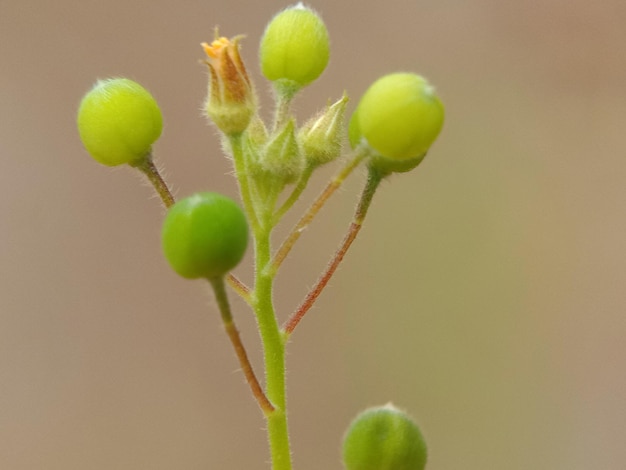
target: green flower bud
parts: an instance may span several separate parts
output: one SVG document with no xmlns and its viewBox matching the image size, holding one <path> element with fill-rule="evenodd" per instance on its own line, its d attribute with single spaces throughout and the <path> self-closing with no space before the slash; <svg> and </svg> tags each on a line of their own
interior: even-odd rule
<svg viewBox="0 0 626 470">
<path fill-rule="evenodd" d="M 224 275 L 236 266 L 244 256 L 248 239 L 248 226 L 245 215 L 239 206 L 231 198 L 215 193 L 206 192 L 195 194 L 179 201 L 169 209 L 162 228 L 162 245 L 165 256 L 173 269 L 181 276 L 189 279 L 200 278 L 213 279 Z"/>
<path fill-rule="evenodd" d="M 348 98 L 345 94 L 340 100 L 331 105 L 328 105 L 324 111 L 313 118 L 303 125 L 298 134 L 300 142 L 306 161 L 313 166 L 318 166 L 329 162 L 340 156 L 342 148 L 342 144 L 344 136 L 344 116 Z"/>
<path fill-rule="evenodd" d="M 149 157 L 152 145 L 160 136 L 162 129 L 162 115 L 157 103 L 150 93 L 140 85 L 132 80 L 121 78 L 113 78 L 104 80 L 99 80 L 83 98 L 78 111 L 77 122 L 79 133 L 84 146 L 95 160 L 107 166 L 114 166 L 124 164 L 136 165 Z"/>
<path fill-rule="evenodd" d="M 230 40 L 224 37 L 217 37 L 210 45 L 206 43 L 202 44 L 208 59 L 206 63 L 209 69 L 209 88 L 206 103 L 206 114 L 224 134 L 229 135 L 241 134 L 248 126 L 257 109 L 257 98 L 251 81 L 239 52 L 241 35 Z"/>
<path fill-rule="evenodd" d="M 350 121 L 349 130 L 350 143 L 354 146 L 364 140 L 378 155 L 397 161 L 413 160 L 424 156 L 440 132 L 444 122 L 444 108 L 431 85 L 421 76 L 409 73 L 397 73 L 384 76 L 371 85 L 362 98 Z"/>
<path fill-rule="evenodd" d="M 264 150 L 259 163 L 261 171 L 275 180 L 285 184 L 294 182 L 300 175 L 303 170 L 303 160 L 295 133 L 295 124 L 293 119 L 290 119 L 283 127 L 267 144 Z"/>
<path fill-rule="evenodd" d="M 326 67 L 328 62 L 330 53 L 328 32 L 324 23 L 321 18 L 316 12 L 300 3 L 288 8 L 276 15 L 267 26 L 260 44 L 260 57 L 262 72 L 267 79 L 276 83 L 277 88 L 287 93 L 292 93 L 312 82 L 320 76 Z"/>
<path fill-rule="evenodd" d="M 423 470 L 426 464 L 427 454 L 426 444 L 418 427 L 405 413 L 390 404 L 382 407 L 371 408 L 361 413 L 351 424 L 344 438 L 343 447 L 343 461 L 347 470 Z"/>
</svg>

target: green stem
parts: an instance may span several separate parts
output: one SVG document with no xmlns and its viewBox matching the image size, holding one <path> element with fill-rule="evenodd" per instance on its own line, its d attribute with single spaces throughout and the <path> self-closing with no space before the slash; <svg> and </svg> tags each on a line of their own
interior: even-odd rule
<svg viewBox="0 0 626 470">
<path fill-rule="evenodd" d="M 283 328 L 286 337 L 290 336 L 298 324 L 314 303 L 328 283 L 361 229 L 362 225 L 367 213 L 374 195 L 384 175 L 370 168 L 367 181 L 364 188 L 353 218 L 347 233 L 341 244 L 328 264 L 326 269 L 295 312 L 290 317 Z"/>
<path fill-rule="evenodd" d="M 267 396 L 275 408 L 273 412 L 266 415 L 268 436 L 273 470 L 291 470 L 292 466 L 287 420 L 286 407 L 285 356 L 285 342 L 280 330 L 276 317 L 273 304 L 273 276 L 267 274 L 265 268 L 270 261 L 270 231 L 269 224 L 262 224 L 263 228 L 255 232 L 255 250 L 256 264 L 255 287 L 253 298 L 253 304 L 263 345 L 266 380 L 266 390 Z"/>
<path fill-rule="evenodd" d="M 273 217 L 272 225 L 276 226 L 281 219 L 289 210 L 299 198 L 306 187 L 315 167 L 311 165 L 308 165 L 303 172 L 298 181 L 295 187 L 290 195 L 276 212 Z"/>
<path fill-rule="evenodd" d="M 292 101 L 295 95 L 299 90 L 299 88 L 292 85 L 286 84 L 275 83 L 274 90 L 275 94 L 276 106 L 273 123 L 272 132 L 274 133 L 278 131 L 286 121 L 289 115 Z"/>
<path fill-rule="evenodd" d="M 234 167 L 235 165 L 236 178 L 239 184 L 240 192 L 247 217 L 254 231 L 258 230 L 259 223 L 252 197 L 250 185 L 250 180 L 244 154 L 241 135 L 231 135 L 229 139 L 233 155 Z"/>
</svg>

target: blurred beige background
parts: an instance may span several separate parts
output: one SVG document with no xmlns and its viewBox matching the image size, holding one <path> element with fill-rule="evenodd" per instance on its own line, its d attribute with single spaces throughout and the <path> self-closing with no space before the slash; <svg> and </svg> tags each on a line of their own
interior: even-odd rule
<svg viewBox="0 0 626 470">
<path fill-rule="evenodd" d="M 619 470 L 626 460 L 626 144 L 626 3 L 620 0 L 588 1 L 405 0 L 353 1 L 318 0 L 313 4 L 324 16 L 333 40 L 329 69 L 295 104 L 301 120 L 346 89 L 355 102 L 373 79 L 397 69 L 421 72 L 436 85 L 448 109 L 444 132 L 418 171 L 391 179 L 378 194 L 362 233 L 331 285 L 294 335 L 289 351 L 290 416 L 297 470 L 340 469 L 340 437 L 351 418 L 362 408 L 391 401 L 408 410 L 422 426 L 430 447 L 429 470 L 510 469 Z M 159 232 L 163 211 L 152 193 L 130 169 L 107 169 L 93 162 L 81 147 L 74 124 L 78 100 L 97 78 L 123 75 L 140 81 L 158 98 L 167 124 L 154 152 L 180 197 L 206 188 L 236 196 L 236 186 L 215 134 L 198 112 L 207 87 L 200 42 L 210 40 L 216 24 L 226 36 L 247 33 L 243 51 L 269 113 L 268 88 L 257 72 L 256 50 L 265 22 L 287 2 L 127 0 L 97 1 L 0 0 L 0 439 L 0 466 L 3 470 L 268 469 L 262 417 L 250 397 L 205 285 L 176 278 L 160 256 Z M 277 305 L 282 319 L 302 299 L 346 229 L 364 175 L 359 174 L 335 197 L 297 247 L 278 279 Z M 255 363 L 260 364 L 259 346 L 251 315 L 237 302 L 236 316 Z M 307 199 L 319 192 L 331 168 L 313 180 Z M 237 269 L 242 278 L 250 279 L 250 262 Z"/>
</svg>

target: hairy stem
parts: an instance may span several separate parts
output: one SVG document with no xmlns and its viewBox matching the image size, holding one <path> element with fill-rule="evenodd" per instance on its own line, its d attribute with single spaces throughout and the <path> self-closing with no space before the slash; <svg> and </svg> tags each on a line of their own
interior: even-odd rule
<svg viewBox="0 0 626 470">
<path fill-rule="evenodd" d="M 294 204 L 299 198 L 306 187 L 315 167 L 308 165 L 303 172 L 290 195 L 276 212 L 273 217 L 272 225 L 275 226 Z"/>
<path fill-rule="evenodd" d="M 250 292 L 250 288 L 230 272 L 226 277 L 226 281 L 231 287 L 245 302 L 249 304 L 251 303 Z"/>
<path fill-rule="evenodd" d="M 167 208 L 171 207 L 175 202 L 175 200 L 172 193 L 164 179 L 154 164 L 151 154 L 149 156 L 134 166 L 146 176 L 158 194 L 162 201 L 163 205 Z"/>
<path fill-rule="evenodd" d="M 273 277 L 266 274 L 265 268 L 270 261 L 270 230 L 264 223 L 265 229 L 255 232 L 255 249 L 256 265 L 255 288 L 253 298 L 253 304 L 263 345 L 267 396 L 274 406 L 274 411 L 266 416 L 267 422 L 267 429 L 273 470 L 288 470 L 292 468 L 286 409 L 285 354 L 285 342 L 278 325 L 273 305 Z"/>
<path fill-rule="evenodd" d="M 273 133 L 277 132 L 284 124 L 288 120 L 290 112 L 292 100 L 298 90 L 294 88 L 276 85 L 274 89 L 275 94 L 276 106 L 274 113 L 274 116 L 272 130 Z"/>
<path fill-rule="evenodd" d="M 254 204 L 250 184 L 250 180 L 244 154 L 241 135 L 229 136 L 229 141 L 231 146 L 236 175 L 245 212 L 250 223 L 250 224 L 255 232 L 258 228 L 259 223 L 257 213 Z"/>
</svg>

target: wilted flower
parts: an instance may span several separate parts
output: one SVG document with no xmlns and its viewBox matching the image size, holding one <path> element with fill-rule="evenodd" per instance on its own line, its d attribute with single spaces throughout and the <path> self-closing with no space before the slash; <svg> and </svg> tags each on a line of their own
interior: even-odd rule
<svg viewBox="0 0 626 470">
<path fill-rule="evenodd" d="M 243 36 L 238 36 L 230 40 L 221 36 L 216 38 L 211 44 L 203 43 L 202 45 L 209 59 L 204 62 L 208 65 L 210 75 L 208 96 L 206 102 L 206 114 L 222 132 L 229 135 L 242 133 L 247 127 L 257 108 L 257 101 L 253 86 L 239 52 L 239 42 Z"/>
</svg>

